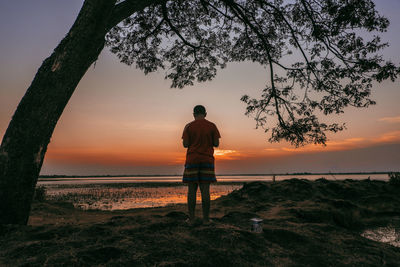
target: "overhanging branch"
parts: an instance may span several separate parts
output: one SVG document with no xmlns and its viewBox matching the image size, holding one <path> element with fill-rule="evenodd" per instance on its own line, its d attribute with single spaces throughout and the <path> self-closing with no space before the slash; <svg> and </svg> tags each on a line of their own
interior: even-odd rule
<svg viewBox="0 0 400 267">
<path fill-rule="evenodd" d="M 162 5 L 162 10 L 163 18 L 167 23 L 170 27 L 173 32 L 177 35 L 184 44 L 194 49 L 195 50 L 201 47 L 197 46 L 196 46 L 192 44 L 183 37 L 179 31 L 173 24 L 171 20 L 170 20 L 168 16 L 168 12 L 167 7 L 165 1 Z"/>
<path fill-rule="evenodd" d="M 272 92 L 271 96 L 274 97 L 275 103 L 276 115 L 277 113 L 279 123 L 284 129 L 289 130 L 290 130 L 287 126 L 284 120 L 281 115 L 279 108 L 279 105 L 277 97 L 278 96 L 275 85 L 274 76 L 273 60 L 271 55 L 270 52 L 270 45 L 262 33 L 261 34 L 258 30 L 250 21 L 238 6 L 233 0 L 225 0 L 226 3 L 232 10 L 240 20 L 251 28 L 260 39 L 263 45 L 266 52 L 270 69 L 270 76 Z"/>
<path fill-rule="evenodd" d="M 112 13 L 108 23 L 107 26 L 107 31 L 109 30 L 125 19 L 132 15 L 134 13 L 142 10 L 149 6 L 158 4 L 162 4 L 166 0 L 126 0 L 116 5 L 115 6 Z"/>
</svg>

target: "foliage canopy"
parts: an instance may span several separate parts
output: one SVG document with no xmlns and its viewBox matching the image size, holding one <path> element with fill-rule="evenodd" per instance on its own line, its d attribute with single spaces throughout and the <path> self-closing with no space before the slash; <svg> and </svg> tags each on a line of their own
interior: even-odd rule
<svg viewBox="0 0 400 267">
<path fill-rule="evenodd" d="M 266 70 L 266 85 L 259 99 L 243 96 L 241 100 L 247 104 L 246 114 L 255 118 L 257 127 L 263 127 L 266 131 L 271 130 L 270 142 L 287 141 L 297 146 L 309 143 L 326 144 L 326 131 L 336 132 L 344 129 L 344 125 L 336 123 L 328 124 L 321 122 L 318 117 L 334 113 L 342 113 L 347 106 L 366 107 L 375 103 L 370 97 L 373 82 L 388 79 L 395 80 L 400 70 L 394 63 L 385 60 L 377 53 L 389 44 L 383 43 L 377 33 L 386 31 L 389 21 L 378 13 L 373 2 L 369 0 L 196 0 L 189 1 L 179 0 L 158 2 L 126 18 L 123 22 L 112 28 L 107 37 L 107 44 L 123 63 L 134 64 L 146 73 L 162 69 L 166 70 L 166 78 L 172 80 L 172 87 L 181 88 L 188 85 L 193 85 L 194 81 L 202 82 L 210 80 L 215 77 L 218 68 L 224 68 L 228 62 L 251 61 L 261 64 Z"/>
</svg>

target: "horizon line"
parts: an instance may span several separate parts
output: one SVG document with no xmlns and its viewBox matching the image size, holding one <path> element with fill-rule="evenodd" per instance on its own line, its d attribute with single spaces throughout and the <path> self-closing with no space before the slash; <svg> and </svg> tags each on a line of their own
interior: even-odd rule
<svg viewBox="0 0 400 267">
<path fill-rule="evenodd" d="M 341 175 L 374 174 L 387 174 L 391 173 L 400 172 L 399 170 L 395 171 L 383 171 L 361 172 L 319 172 L 315 173 L 309 172 L 304 172 L 282 173 L 254 173 L 232 174 L 216 174 L 216 176 L 278 176 L 301 175 Z M 102 177 L 164 177 L 171 176 L 178 177 L 183 175 L 181 174 L 120 174 L 114 175 L 110 174 L 92 175 L 80 175 L 76 174 L 72 175 L 56 174 L 46 175 L 39 175 L 39 178 L 63 177 L 68 178 L 79 178 Z"/>
</svg>

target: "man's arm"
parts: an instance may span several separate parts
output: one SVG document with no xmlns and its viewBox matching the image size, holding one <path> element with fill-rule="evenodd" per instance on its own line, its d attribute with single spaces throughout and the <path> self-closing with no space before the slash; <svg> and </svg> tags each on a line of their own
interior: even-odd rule
<svg viewBox="0 0 400 267">
<path fill-rule="evenodd" d="M 183 139 L 183 144 L 184 148 L 188 148 L 189 146 L 189 141 L 185 139 Z"/>
<path fill-rule="evenodd" d="M 214 147 L 218 147 L 219 145 L 219 138 L 215 138 L 215 136 L 213 140 L 213 145 Z"/>
<path fill-rule="evenodd" d="M 184 148 L 188 148 L 189 146 L 189 137 L 187 131 L 187 129 L 190 123 L 189 123 L 185 125 L 182 136 L 183 142 L 183 144 Z"/>
</svg>

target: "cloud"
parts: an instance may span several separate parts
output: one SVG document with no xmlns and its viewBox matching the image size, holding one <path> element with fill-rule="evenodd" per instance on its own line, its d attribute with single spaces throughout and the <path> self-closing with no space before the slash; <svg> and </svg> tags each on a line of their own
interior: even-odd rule
<svg viewBox="0 0 400 267">
<path fill-rule="evenodd" d="M 365 138 L 348 138 L 348 139 L 333 141 L 327 141 L 326 146 L 316 145 L 305 145 L 307 146 L 297 148 L 293 147 L 283 147 L 282 150 L 287 152 L 296 153 L 300 153 L 319 152 L 328 151 L 347 150 L 362 147 L 362 143 L 365 142 Z"/>
<path fill-rule="evenodd" d="M 393 117 L 384 117 L 379 119 L 379 121 L 382 121 L 390 123 L 400 123 L 400 116 L 397 116 Z"/>
<path fill-rule="evenodd" d="M 279 148 L 265 148 L 264 151 L 273 152 L 279 151 Z"/>
<path fill-rule="evenodd" d="M 74 147 L 58 147 L 50 149 L 46 156 L 46 160 L 57 163 L 67 162 L 74 164 L 97 164 L 107 166 L 144 166 L 167 165 L 174 165 L 178 164 L 180 165 L 184 163 L 184 159 L 181 152 L 169 151 L 152 151 L 129 149 L 125 150 L 119 149 L 102 148 Z"/>
<path fill-rule="evenodd" d="M 307 145 L 303 147 L 296 148 L 292 147 L 270 148 L 264 149 L 264 153 L 276 156 L 282 155 L 286 155 L 290 153 L 314 153 L 332 151 L 341 151 L 357 149 L 369 147 L 379 145 L 395 143 L 400 143 L 400 131 L 394 131 L 390 132 L 384 133 L 379 136 L 371 138 L 367 138 L 355 137 L 342 140 L 327 141 L 326 146 L 316 145 Z"/>
<path fill-rule="evenodd" d="M 227 155 L 228 154 L 232 154 L 238 152 L 235 150 L 229 150 L 215 149 L 214 151 L 214 155 L 219 156 Z"/>
<path fill-rule="evenodd" d="M 229 150 L 219 149 L 215 149 L 214 152 L 214 156 L 220 160 L 231 160 L 238 159 L 238 158 L 243 156 L 241 153 L 236 150 Z"/>
<path fill-rule="evenodd" d="M 389 132 L 385 133 L 378 137 L 372 140 L 375 143 L 391 143 L 400 142 L 400 131 L 391 131 L 393 132 Z"/>
</svg>

